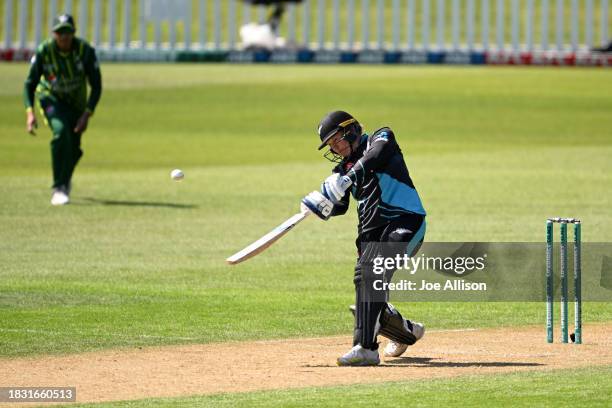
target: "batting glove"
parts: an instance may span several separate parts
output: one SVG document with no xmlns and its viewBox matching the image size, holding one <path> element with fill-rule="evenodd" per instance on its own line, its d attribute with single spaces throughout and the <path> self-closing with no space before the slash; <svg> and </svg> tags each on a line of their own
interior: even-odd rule
<svg viewBox="0 0 612 408">
<path fill-rule="evenodd" d="M 318 191 L 313 191 L 306 196 L 301 200 L 302 204 L 309 210 L 323 220 L 327 220 L 330 218 L 333 208 L 333 203 L 325 197 Z"/>
<path fill-rule="evenodd" d="M 352 180 L 347 176 L 342 176 L 338 173 L 334 173 L 325 180 L 322 184 L 321 188 L 323 195 L 329 199 L 333 204 L 339 204 L 346 193 L 348 189 L 352 184 Z"/>
</svg>

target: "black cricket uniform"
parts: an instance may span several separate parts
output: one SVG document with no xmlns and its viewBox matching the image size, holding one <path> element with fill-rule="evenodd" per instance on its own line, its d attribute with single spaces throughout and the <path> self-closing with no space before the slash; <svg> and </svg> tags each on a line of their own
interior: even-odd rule
<svg viewBox="0 0 612 408">
<path fill-rule="evenodd" d="M 376 276 L 372 273 L 372 261 L 384 251 L 386 256 L 393 256 L 388 250 L 414 255 L 423 241 L 425 232 L 425 212 L 419 196 L 411 179 L 400 148 L 391 129 L 386 127 L 378 130 L 371 135 L 362 135 L 358 148 L 332 171 L 349 176 L 353 182 L 351 189 L 344 196 L 341 203 L 334 206 L 332 216 L 343 215 L 348 209 L 351 194 L 358 203 L 358 214 L 359 222 L 356 243 L 359 256 L 355 268 L 354 280 L 356 293 L 356 316 L 354 332 L 354 345 L 359 344 L 364 348 L 377 349 L 376 337 L 381 327 L 380 315 L 387 304 L 388 293 L 374 293 L 372 282 Z M 386 271 L 385 280 L 389 282 L 394 271 Z M 383 243 L 390 243 L 386 247 Z"/>
</svg>

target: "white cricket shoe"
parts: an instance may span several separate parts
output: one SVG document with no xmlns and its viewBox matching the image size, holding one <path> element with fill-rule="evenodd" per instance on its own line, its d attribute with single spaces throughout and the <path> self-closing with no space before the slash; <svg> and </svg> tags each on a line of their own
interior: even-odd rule
<svg viewBox="0 0 612 408">
<path fill-rule="evenodd" d="M 342 356 L 337 359 L 337 366 L 372 366 L 380 364 L 380 358 L 377 350 L 371 350 L 363 348 L 361 345 L 355 345 L 349 352 Z"/>
<path fill-rule="evenodd" d="M 63 205 L 68 204 L 70 200 L 68 195 L 61 189 L 55 189 L 52 194 L 51 203 L 51 205 L 55 206 L 59 206 Z"/>
<path fill-rule="evenodd" d="M 399 343 L 391 340 L 386 346 L 384 350 L 384 356 L 387 357 L 398 357 L 400 356 L 407 350 L 408 346 L 407 344 Z"/>
<path fill-rule="evenodd" d="M 384 350 L 384 357 L 399 357 L 407 350 L 408 346 L 407 344 L 399 343 L 394 341 L 390 341 L 387 345 Z M 417 340 L 417 341 L 421 339 L 424 335 L 425 331 L 425 327 L 422 323 L 418 323 L 412 322 L 413 328 L 412 332 Z"/>
</svg>

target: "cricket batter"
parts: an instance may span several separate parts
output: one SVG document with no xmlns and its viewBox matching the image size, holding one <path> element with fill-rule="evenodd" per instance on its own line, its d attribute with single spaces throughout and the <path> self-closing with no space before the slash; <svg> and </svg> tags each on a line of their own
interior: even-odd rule
<svg viewBox="0 0 612 408">
<path fill-rule="evenodd" d="M 378 365 L 380 361 L 378 350 L 377 335 L 385 336 L 391 340 L 384 351 L 385 356 L 399 357 L 408 347 L 424 336 L 424 325 L 405 319 L 388 301 L 388 291 L 375 293 L 372 283 L 376 277 L 372 270 L 373 260 L 382 253 L 391 256 L 400 252 L 413 256 L 418 250 L 423 241 L 426 227 L 425 218 L 426 213 L 410 176 L 400 148 L 391 129 L 385 126 L 369 135 L 363 133 L 361 126 L 353 116 L 343 111 L 335 111 L 328 114 L 319 124 L 318 131 L 321 141 L 319 148 L 330 147 L 325 157 L 338 164 L 322 185 L 321 192 L 315 191 L 306 196 L 302 201 L 311 211 L 324 220 L 343 214 L 348 210 L 350 195 L 356 200 L 359 223 L 356 243 L 359 256 L 355 268 L 354 281 L 356 293 L 355 319 L 353 348 L 337 360 L 338 365 L 345 366 Z M 385 272 L 385 280 L 390 282 L 394 269 Z"/>
<path fill-rule="evenodd" d="M 41 112 L 52 131 L 51 149 L 53 176 L 51 205 L 64 205 L 68 203 L 73 172 L 83 153 L 81 149 L 81 137 L 87 126 L 101 95 L 101 75 L 94 48 L 82 39 L 75 37 L 75 24 L 72 16 L 63 13 L 55 19 L 53 27 L 53 37 L 40 44 L 31 60 L 31 67 L 24 86 L 24 101 L 27 117 L 27 131 L 34 136 L 37 125 L 37 119 L 33 108 L 35 93 L 40 101 Z M 92 89 L 87 96 L 87 81 Z"/>
</svg>

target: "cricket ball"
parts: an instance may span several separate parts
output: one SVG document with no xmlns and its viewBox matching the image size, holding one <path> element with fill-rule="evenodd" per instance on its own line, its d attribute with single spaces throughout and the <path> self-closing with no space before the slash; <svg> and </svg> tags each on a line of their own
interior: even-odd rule
<svg viewBox="0 0 612 408">
<path fill-rule="evenodd" d="M 184 173 L 179 169 L 175 169 L 173 170 L 172 170 L 170 175 L 172 180 L 177 181 L 182 181 L 184 178 Z"/>
</svg>

